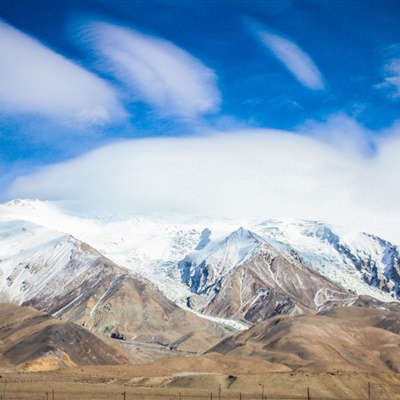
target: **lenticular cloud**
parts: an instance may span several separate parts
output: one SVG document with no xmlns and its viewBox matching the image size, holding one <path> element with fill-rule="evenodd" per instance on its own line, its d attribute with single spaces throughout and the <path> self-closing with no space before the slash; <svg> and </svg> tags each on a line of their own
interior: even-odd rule
<svg viewBox="0 0 400 400">
<path fill-rule="evenodd" d="M 301 48 L 291 41 L 280 36 L 261 29 L 257 31 L 258 36 L 264 44 L 274 55 L 293 75 L 300 83 L 312 90 L 319 90 L 324 89 L 324 84 L 321 72 L 319 70 L 309 55 L 304 52 Z"/>
<path fill-rule="evenodd" d="M 194 117 L 200 114 L 219 111 L 220 96 L 216 83 L 217 79 L 215 73 L 198 59 L 169 41 L 146 35 L 134 30 L 104 22 L 90 23 L 83 31 L 87 42 L 96 52 L 99 57 L 106 61 L 102 64 L 106 71 L 111 74 L 126 87 L 130 89 L 131 98 L 148 103 L 163 113 L 188 117 Z"/>
</svg>

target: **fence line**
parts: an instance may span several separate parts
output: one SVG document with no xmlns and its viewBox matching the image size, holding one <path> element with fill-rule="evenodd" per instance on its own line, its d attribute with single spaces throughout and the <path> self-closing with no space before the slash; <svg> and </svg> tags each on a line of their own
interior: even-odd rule
<svg viewBox="0 0 400 400">
<path fill-rule="evenodd" d="M 312 387 L 307 387 L 301 394 L 295 395 L 277 395 L 273 393 L 268 393 L 268 388 L 264 384 L 260 385 L 259 392 L 222 389 L 220 385 L 213 391 L 190 389 L 178 389 L 154 387 L 137 387 L 125 386 L 123 390 L 105 386 L 103 391 L 100 387 L 92 388 L 87 386 L 80 390 L 76 388 L 69 390 L 55 390 L 49 384 L 47 390 L 39 391 L 35 390 L 28 393 L 23 390 L 18 390 L 18 384 L 11 385 L 7 385 L 10 381 L 0 381 L 4 386 L 0 391 L 4 393 L 0 395 L 0 400 L 117 400 L 151 400 L 155 399 L 174 400 L 285 400 L 379 400 L 400 399 L 400 385 L 383 385 L 367 383 L 359 397 L 329 397 L 313 396 L 313 392 Z M 395 394 L 389 397 L 386 389 L 391 389 Z"/>
</svg>

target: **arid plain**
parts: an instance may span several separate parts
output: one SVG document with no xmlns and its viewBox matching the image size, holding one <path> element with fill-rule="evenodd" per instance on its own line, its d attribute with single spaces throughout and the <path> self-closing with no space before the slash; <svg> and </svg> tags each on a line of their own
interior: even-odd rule
<svg viewBox="0 0 400 400">
<path fill-rule="evenodd" d="M 1 396 L 6 399 L 80 399 L 85 400 L 110 399 L 258 399 L 400 399 L 400 355 L 399 316 L 397 312 L 351 307 L 338 307 L 325 314 L 294 316 L 278 316 L 227 338 L 203 354 L 173 350 L 163 345 L 99 338 L 82 329 L 79 345 L 67 346 L 65 340 L 71 327 L 75 338 L 77 326 L 57 320 L 30 308 L 4 304 L 0 330 L 2 349 Z M 94 360 L 109 357 L 108 362 L 112 365 L 89 365 L 89 359 Z M 13 361 L 18 359 L 18 354 L 23 354 L 25 358 L 19 365 L 10 365 L 10 353 Z M 3 316 L 13 310 L 13 322 Z M 59 332 L 62 327 L 63 335 L 57 336 L 49 327 Z M 15 315 L 19 315 L 19 322 L 15 323 Z"/>
</svg>

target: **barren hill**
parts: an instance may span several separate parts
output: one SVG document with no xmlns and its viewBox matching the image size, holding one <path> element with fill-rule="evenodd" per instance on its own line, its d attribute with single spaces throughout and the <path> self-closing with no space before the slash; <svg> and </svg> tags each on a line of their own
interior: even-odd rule
<svg viewBox="0 0 400 400">
<path fill-rule="evenodd" d="M 400 314 L 395 312 L 357 307 L 335 307 L 331 311 L 315 315 L 283 316 L 277 316 L 266 321 L 259 323 L 247 331 L 235 335 L 224 340 L 209 351 L 237 357 L 250 356 L 285 365 L 296 371 L 329 372 L 347 371 L 384 372 L 400 372 L 400 349 L 399 320 Z"/>
<path fill-rule="evenodd" d="M 12 304 L 0 303 L 0 330 L 1 352 L 0 357 L 2 369 L 15 368 L 25 370 L 50 370 L 65 367 L 71 367 L 85 365 L 98 365 L 105 364 L 114 365 L 127 362 L 128 358 L 115 348 L 110 346 L 93 334 L 75 324 L 58 320 L 45 313 L 33 309 Z"/>
</svg>

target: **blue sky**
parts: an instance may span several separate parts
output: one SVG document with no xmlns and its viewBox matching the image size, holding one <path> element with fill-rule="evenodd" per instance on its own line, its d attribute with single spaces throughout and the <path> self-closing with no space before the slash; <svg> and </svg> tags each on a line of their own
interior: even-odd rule
<svg viewBox="0 0 400 400">
<path fill-rule="evenodd" d="M 138 182 L 133 186 L 123 180 L 114 190 L 117 194 L 105 203 L 116 204 L 124 196 L 138 212 L 179 211 L 213 214 L 234 197 L 242 199 L 230 212 L 242 216 L 250 208 L 258 207 L 264 216 L 292 216 L 298 218 L 323 218 L 364 227 L 362 221 L 378 211 L 389 218 L 398 212 L 397 165 L 384 151 L 396 148 L 398 135 L 400 91 L 400 4 L 394 1 L 144 1 L 4 1 L 0 2 L 0 186 L 2 201 L 17 196 L 49 198 L 77 197 L 92 201 L 91 193 L 107 193 L 105 175 L 114 173 L 125 176 L 133 168 L 138 173 L 129 180 Z M 108 162 L 101 176 L 94 175 L 93 166 L 115 153 L 115 148 L 131 149 L 126 159 L 141 160 L 138 165 L 127 164 L 125 171 Z M 275 176 L 280 187 L 277 204 L 287 204 L 286 208 L 251 203 L 253 198 L 265 199 L 272 196 L 256 185 L 267 176 Z M 255 166 L 251 158 L 258 147 L 267 146 L 265 157 L 297 161 L 291 170 L 283 172 L 264 160 Z M 234 180 L 227 169 L 236 156 L 236 148 L 229 150 L 231 142 L 237 143 L 238 151 L 253 143 L 242 161 L 244 168 L 251 166 L 256 173 L 248 175 L 236 170 Z M 178 189 L 172 183 L 187 165 L 160 174 L 158 170 L 186 156 L 190 165 Z M 190 187 L 189 170 L 191 175 L 212 174 L 215 182 L 202 191 L 198 181 Z M 344 206 L 349 215 L 340 215 L 332 211 L 339 188 L 348 200 Z M 371 188 L 382 197 L 371 200 L 357 216 L 352 216 Z M 154 202 L 160 182 L 169 182 L 163 193 L 170 192 L 170 202 Z M 237 187 L 229 198 L 215 195 L 217 186 Z M 226 161 L 217 165 L 208 157 L 208 165 L 214 165 L 214 169 L 204 169 L 204 152 Z M 311 196 L 318 202 L 310 208 L 324 209 L 321 203 L 328 203 L 326 212 L 314 213 L 305 206 Z M 330 163 L 328 154 L 310 167 L 308 160 L 326 151 L 336 153 Z M 314 176 L 305 194 L 297 186 L 298 179 L 306 180 Z M 377 180 L 371 183 L 361 172 L 368 169 Z M 152 183 L 148 193 L 142 187 L 145 175 Z M 303 169 L 305 174 L 288 181 L 287 176 Z M 182 193 L 198 191 L 201 201 Z M 253 197 L 242 197 L 247 182 Z M 304 208 L 291 200 L 303 197 Z M 204 205 L 210 197 L 216 197 L 215 204 Z M 60 188 L 60 176 L 70 183 Z M 344 175 L 350 177 L 346 183 L 340 181 Z M 296 149 L 303 149 L 298 161 Z M 82 183 L 75 170 L 82 171 Z M 139 202 L 137 192 L 145 193 Z M 331 189 L 322 188 L 327 180 Z M 383 174 L 388 184 L 380 182 Z M 317 169 L 318 176 L 309 174 Z"/>
</svg>

